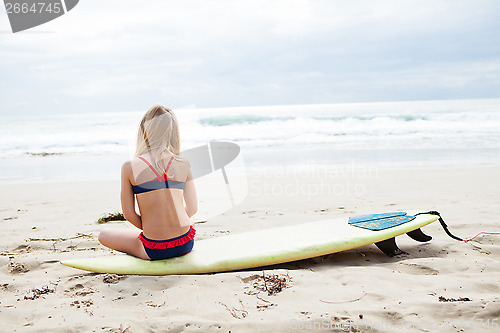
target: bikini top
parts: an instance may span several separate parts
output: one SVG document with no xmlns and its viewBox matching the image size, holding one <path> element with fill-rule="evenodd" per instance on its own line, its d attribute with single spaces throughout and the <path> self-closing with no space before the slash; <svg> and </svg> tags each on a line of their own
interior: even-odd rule
<svg viewBox="0 0 500 333">
<path fill-rule="evenodd" d="M 138 157 L 143 161 L 152 169 L 157 176 L 157 178 L 147 182 L 133 186 L 132 186 L 134 194 L 139 194 L 161 189 L 172 188 L 184 190 L 184 182 L 168 179 L 167 174 L 169 168 L 173 160 L 172 156 L 163 175 L 159 175 L 157 171 L 153 167 L 145 158 Z"/>
</svg>

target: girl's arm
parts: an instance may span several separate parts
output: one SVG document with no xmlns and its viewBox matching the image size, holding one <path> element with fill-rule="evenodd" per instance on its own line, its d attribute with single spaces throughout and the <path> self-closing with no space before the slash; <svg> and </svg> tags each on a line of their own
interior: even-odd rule
<svg viewBox="0 0 500 333">
<path fill-rule="evenodd" d="M 184 194 L 185 208 L 186 212 L 190 219 L 197 211 L 198 207 L 198 203 L 196 190 L 194 182 L 192 176 L 190 169 L 189 172 L 184 188 Z"/>
<path fill-rule="evenodd" d="M 132 162 L 128 161 L 123 164 L 121 171 L 121 193 L 120 195 L 123 214 L 126 219 L 136 227 L 142 230 L 142 223 L 141 216 L 136 213 L 135 208 L 135 199 L 130 179 L 132 175 L 132 170 L 131 163 Z"/>
</svg>

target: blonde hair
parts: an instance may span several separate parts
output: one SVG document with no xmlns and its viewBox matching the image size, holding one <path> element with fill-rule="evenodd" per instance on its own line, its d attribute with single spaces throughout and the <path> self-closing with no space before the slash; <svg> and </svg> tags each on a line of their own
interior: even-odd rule
<svg viewBox="0 0 500 333">
<path fill-rule="evenodd" d="M 152 162 L 154 166 L 158 171 L 165 172 L 166 166 L 162 161 L 162 155 L 169 153 L 177 160 L 185 160 L 179 157 L 180 151 L 180 136 L 177 118 L 171 109 L 160 105 L 153 105 L 146 113 L 143 117 L 139 126 L 135 156 L 137 157 L 149 152 L 155 152 L 152 156 Z"/>
</svg>

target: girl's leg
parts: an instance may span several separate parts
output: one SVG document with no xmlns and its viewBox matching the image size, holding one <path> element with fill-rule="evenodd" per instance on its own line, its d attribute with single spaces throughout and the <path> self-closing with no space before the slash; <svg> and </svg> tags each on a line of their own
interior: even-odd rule
<svg viewBox="0 0 500 333">
<path fill-rule="evenodd" d="M 144 249 L 142 242 L 137 238 L 141 231 L 122 229 L 106 229 L 101 231 L 98 237 L 99 242 L 103 245 L 111 249 L 126 253 L 145 260 L 151 260 L 147 254 Z"/>
</svg>

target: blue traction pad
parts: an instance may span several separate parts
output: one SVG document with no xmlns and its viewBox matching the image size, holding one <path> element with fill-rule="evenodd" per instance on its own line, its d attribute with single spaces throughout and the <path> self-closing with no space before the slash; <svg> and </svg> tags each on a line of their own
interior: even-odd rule
<svg viewBox="0 0 500 333">
<path fill-rule="evenodd" d="M 390 213 L 374 214 L 358 216 L 349 218 L 348 224 L 358 227 L 371 230 L 377 231 L 386 229 L 400 225 L 413 220 L 416 216 L 407 216 L 407 212 L 394 212 Z"/>
</svg>

